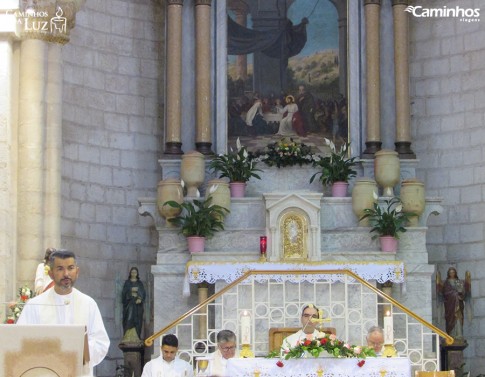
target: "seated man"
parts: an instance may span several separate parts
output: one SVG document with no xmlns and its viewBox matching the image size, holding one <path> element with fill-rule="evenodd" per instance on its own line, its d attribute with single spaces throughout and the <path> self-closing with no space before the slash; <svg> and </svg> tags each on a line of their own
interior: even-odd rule
<svg viewBox="0 0 485 377">
<path fill-rule="evenodd" d="M 285 338 L 282 343 L 281 347 L 285 349 L 295 347 L 299 340 L 303 340 L 306 339 L 307 335 L 311 335 L 315 338 L 319 332 L 315 327 L 318 321 L 313 322 L 313 320 L 318 320 L 319 316 L 318 309 L 312 304 L 308 304 L 303 307 L 301 318 L 302 329 L 295 333 Z"/>
<path fill-rule="evenodd" d="M 383 329 L 377 326 L 372 326 L 368 331 L 367 338 L 366 336 L 367 344 L 368 346 L 374 348 L 375 352 L 377 356 L 381 356 L 382 352 L 382 348 L 384 343 L 384 336 Z"/>
<path fill-rule="evenodd" d="M 211 358 L 209 362 L 209 373 L 211 376 L 218 377 L 226 376 L 225 374 L 227 362 L 228 359 L 236 357 L 239 357 L 236 345 L 236 335 L 230 330 L 221 330 L 217 335 L 217 345 L 218 349 L 213 353 L 211 354 Z"/>
<path fill-rule="evenodd" d="M 143 369 L 142 377 L 193 377 L 193 368 L 189 363 L 176 357 L 178 349 L 178 340 L 176 336 L 172 334 L 167 334 L 162 338 L 161 355 L 157 358 L 146 363 Z"/>
</svg>

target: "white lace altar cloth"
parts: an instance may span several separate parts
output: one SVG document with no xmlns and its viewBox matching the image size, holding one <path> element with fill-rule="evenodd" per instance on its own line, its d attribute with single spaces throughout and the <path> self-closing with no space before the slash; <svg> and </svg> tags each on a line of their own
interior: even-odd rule
<svg viewBox="0 0 485 377">
<path fill-rule="evenodd" d="M 279 271 L 298 270 L 304 271 L 327 270 L 349 270 L 351 271 L 366 281 L 375 280 L 380 283 L 388 281 L 395 283 L 404 283 L 404 263 L 397 261 L 375 261 L 373 262 L 316 262 L 300 263 L 247 262 L 243 263 L 221 262 L 188 262 L 186 266 L 186 274 L 184 288 L 184 295 L 190 294 L 189 283 L 200 283 L 205 282 L 213 284 L 217 281 L 220 280 L 230 283 L 242 276 L 245 272 L 253 270 Z M 253 275 L 254 280 L 261 283 L 270 280 L 281 282 L 287 281 L 295 283 L 305 281 L 312 283 L 316 281 L 322 281 L 340 282 L 344 280 L 344 274 L 300 274 L 296 275 L 286 274 L 281 275 L 276 273 L 275 274 Z"/>
<path fill-rule="evenodd" d="M 353 358 L 316 358 L 283 360 L 284 366 L 279 368 L 276 364 L 279 359 L 251 358 L 237 358 L 229 359 L 227 364 L 226 375 L 233 377 L 255 377 L 255 370 L 260 372 L 259 377 L 319 377 L 318 370 L 323 371 L 322 377 L 411 377 L 411 365 L 408 358 L 366 358 L 363 366 L 359 368 L 358 363 L 361 359 Z"/>
</svg>

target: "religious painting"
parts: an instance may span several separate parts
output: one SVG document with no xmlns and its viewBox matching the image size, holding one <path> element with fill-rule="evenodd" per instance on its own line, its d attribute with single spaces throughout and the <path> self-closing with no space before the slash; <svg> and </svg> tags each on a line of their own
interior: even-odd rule
<svg viewBox="0 0 485 377">
<path fill-rule="evenodd" d="M 279 0 L 271 1 L 249 0 L 227 0 L 227 41 L 228 145 L 234 148 L 237 138 L 252 151 L 264 149 L 268 144 L 285 138 L 310 145 L 315 153 L 322 151 L 325 144 L 324 138 L 331 140 L 338 146 L 348 140 L 347 71 L 347 30 L 345 26 L 347 17 L 347 0 Z"/>
</svg>

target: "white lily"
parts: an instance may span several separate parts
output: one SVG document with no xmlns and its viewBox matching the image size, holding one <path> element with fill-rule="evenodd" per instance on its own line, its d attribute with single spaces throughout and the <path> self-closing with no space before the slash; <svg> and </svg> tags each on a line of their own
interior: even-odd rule
<svg viewBox="0 0 485 377">
<path fill-rule="evenodd" d="M 200 198 L 201 195 L 200 194 L 199 190 L 197 189 L 196 193 L 196 197 L 199 198 Z"/>
<path fill-rule="evenodd" d="M 401 204 L 397 206 L 395 210 L 396 210 L 397 213 L 400 213 L 402 210 L 402 204 Z"/>
<path fill-rule="evenodd" d="M 209 193 L 212 194 L 218 189 L 218 185 L 212 185 L 209 190 Z"/>
<path fill-rule="evenodd" d="M 243 155 L 245 159 L 246 158 L 248 157 L 248 153 L 246 149 L 243 151 Z"/>
<path fill-rule="evenodd" d="M 378 200 L 378 198 L 379 198 L 377 193 L 375 192 L 377 191 L 373 191 L 373 196 L 374 200 Z"/>
<path fill-rule="evenodd" d="M 185 186 L 184 180 L 181 179 L 180 182 L 182 188 L 186 187 Z"/>
<path fill-rule="evenodd" d="M 241 145 L 239 137 L 238 137 L 236 141 L 237 150 L 239 151 L 241 149 Z"/>
</svg>

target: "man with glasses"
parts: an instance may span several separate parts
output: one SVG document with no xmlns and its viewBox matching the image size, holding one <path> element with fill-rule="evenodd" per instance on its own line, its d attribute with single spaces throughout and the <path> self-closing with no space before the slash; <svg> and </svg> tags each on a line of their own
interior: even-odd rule
<svg viewBox="0 0 485 377">
<path fill-rule="evenodd" d="M 372 326 L 374 327 L 369 328 L 368 333 L 366 338 L 368 346 L 374 348 L 374 350 L 377 356 L 380 356 L 382 353 L 382 349 L 384 342 L 384 336 L 383 329 L 377 326 Z"/>
<path fill-rule="evenodd" d="M 317 337 L 318 331 L 315 326 L 318 322 L 319 316 L 318 310 L 314 304 L 308 304 L 303 307 L 301 318 L 302 329 L 295 333 L 289 336 L 284 339 L 281 347 L 284 349 L 295 347 L 300 340 L 305 340 L 308 336 Z"/>
<path fill-rule="evenodd" d="M 226 376 L 225 371 L 226 373 L 227 360 L 231 358 L 238 357 L 238 353 L 236 343 L 236 337 L 235 333 L 230 330 L 221 330 L 217 335 L 217 350 L 211 354 L 212 357 L 209 362 L 209 372 L 211 376 L 219 377 Z"/>
</svg>

